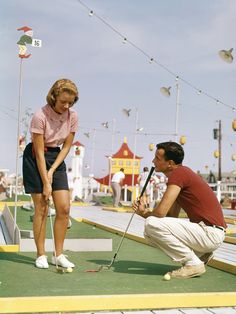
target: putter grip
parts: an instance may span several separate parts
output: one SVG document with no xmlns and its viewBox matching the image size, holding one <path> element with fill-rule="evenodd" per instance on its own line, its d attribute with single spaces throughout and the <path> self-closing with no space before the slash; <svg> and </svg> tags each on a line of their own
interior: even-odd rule
<svg viewBox="0 0 236 314">
<path fill-rule="evenodd" d="M 155 169 L 155 167 L 151 167 L 150 171 L 144 185 L 140 195 L 139 197 L 140 199 L 143 195 L 149 182 L 152 175 Z"/>
</svg>

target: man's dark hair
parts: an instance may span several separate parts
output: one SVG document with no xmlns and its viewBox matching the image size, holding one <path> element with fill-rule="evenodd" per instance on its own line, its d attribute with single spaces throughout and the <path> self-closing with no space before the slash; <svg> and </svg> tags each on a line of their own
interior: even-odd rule
<svg viewBox="0 0 236 314">
<path fill-rule="evenodd" d="M 124 168 L 120 168 L 120 171 L 124 172 Z"/>
<path fill-rule="evenodd" d="M 165 153 L 164 152 L 164 156 L 165 160 L 172 160 L 176 163 L 174 164 L 181 164 L 184 158 L 184 151 L 182 147 L 182 146 L 175 142 L 164 142 L 156 145 L 156 148 L 159 149 L 163 149 Z"/>
</svg>

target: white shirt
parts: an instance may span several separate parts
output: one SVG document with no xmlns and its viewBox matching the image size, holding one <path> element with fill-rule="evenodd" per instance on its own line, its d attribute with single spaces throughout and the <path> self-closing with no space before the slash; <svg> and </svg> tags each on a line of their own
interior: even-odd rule
<svg viewBox="0 0 236 314">
<path fill-rule="evenodd" d="M 112 180 L 111 182 L 116 183 L 120 183 L 121 180 L 125 178 L 125 174 L 121 171 L 118 171 L 120 172 L 117 172 L 113 175 Z"/>
</svg>

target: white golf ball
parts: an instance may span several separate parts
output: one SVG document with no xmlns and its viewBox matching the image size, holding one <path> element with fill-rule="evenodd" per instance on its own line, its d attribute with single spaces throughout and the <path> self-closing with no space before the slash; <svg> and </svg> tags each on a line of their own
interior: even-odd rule
<svg viewBox="0 0 236 314">
<path fill-rule="evenodd" d="M 73 268 L 69 267 L 66 269 L 67 274 L 68 273 L 69 273 L 73 272 Z"/>
<path fill-rule="evenodd" d="M 168 273 L 167 272 L 164 276 L 164 280 L 167 281 L 169 281 L 171 278 L 170 274 Z"/>
</svg>

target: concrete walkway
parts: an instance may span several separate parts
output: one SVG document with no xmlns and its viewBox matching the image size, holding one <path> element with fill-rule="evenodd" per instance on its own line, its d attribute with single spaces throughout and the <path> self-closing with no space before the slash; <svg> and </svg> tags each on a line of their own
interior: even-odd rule
<svg viewBox="0 0 236 314">
<path fill-rule="evenodd" d="M 109 227 L 114 228 L 120 231 L 124 231 L 127 225 L 132 214 L 130 213 L 123 213 L 103 210 L 100 206 L 93 206 L 81 207 L 73 206 L 71 209 L 71 216 L 74 218 L 85 218 L 95 223 L 101 224 Z M 216 258 L 228 262 L 236 264 L 236 245 L 228 243 L 224 243 L 221 247 L 214 252 Z M 128 231 L 132 234 L 143 238 L 144 224 L 145 220 L 141 217 L 135 214 Z M 235 225 L 227 225 L 230 229 L 234 228 L 235 230 Z M 231 215 L 233 215 L 235 211 L 232 211 Z"/>
</svg>

